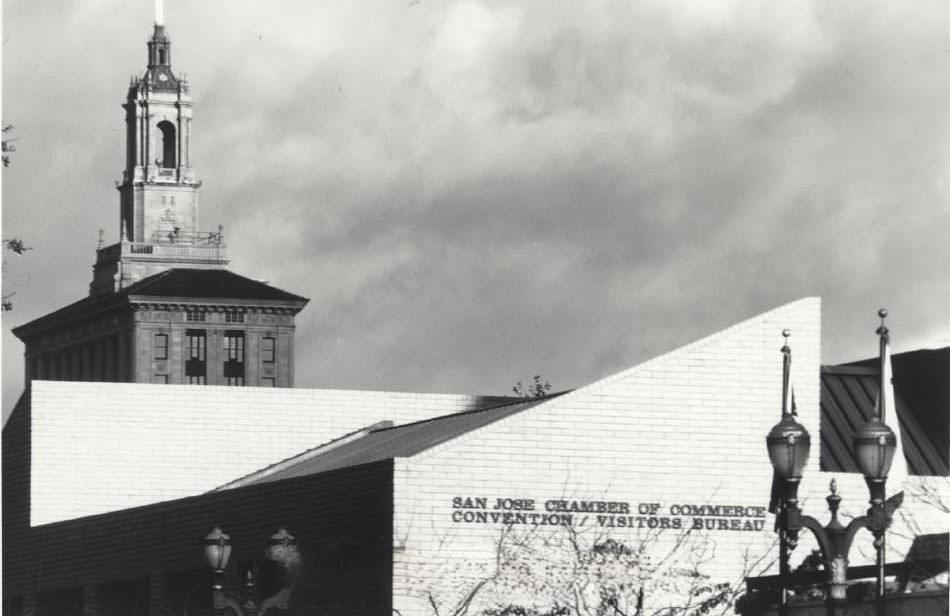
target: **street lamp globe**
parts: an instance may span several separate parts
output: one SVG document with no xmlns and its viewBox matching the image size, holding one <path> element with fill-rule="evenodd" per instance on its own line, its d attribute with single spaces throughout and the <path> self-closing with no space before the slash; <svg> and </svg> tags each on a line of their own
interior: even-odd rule
<svg viewBox="0 0 950 616">
<path fill-rule="evenodd" d="M 796 421 L 793 415 L 785 414 L 779 423 L 774 426 L 767 436 L 767 447 L 770 460 L 775 472 L 781 479 L 800 480 L 809 455 L 810 447 L 810 435 L 804 426 Z"/>
<path fill-rule="evenodd" d="M 211 568 L 216 571 L 222 571 L 226 568 L 231 552 L 231 541 L 229 535 L 221 531 L 219 527 L 215 526 L 211 532 L 204 538 L 204 550 L 206 561 Z"/>
<path fill-rule="evenodd" d="M 266 555 L 269 560 L 279 563 L 285 567 L 291 567 L 299 562 L 300 556 L 297 545 L 296 540 L 285 528 L 282 527 L 269 538 Z"/>
<path fill-rule="evenodd" d="M 886 479 L 891 466 L 896 449 L 896 437 L 893 431 L 885 424 L 876 418 L 872 418 L 857 431 L 853 438 L 853 447 L 859 468 L 868 481 L 882 481 Z"/>
</svg>

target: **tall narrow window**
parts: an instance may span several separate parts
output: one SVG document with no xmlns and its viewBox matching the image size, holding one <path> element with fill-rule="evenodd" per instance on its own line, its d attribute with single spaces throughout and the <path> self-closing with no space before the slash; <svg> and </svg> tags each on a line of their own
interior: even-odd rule
<svg viewBox="0 0 950 616">
<path fill-rule="evenodd" d="M 168 360 L 168 335 L 163 333 L 159 333 L 154 335 L 154 360 Z"/>
<path fill-rule="evenodd" d="M 206 384 L 206 332 L 203 330 L 186 330 L 187 346 L 187 358 L 185 364 L 185 376 L 189 384 Z"/>
<path fill-rule="evenodd" d="M 276 341 L 274 337 L 263 337 L 261 340 L 261 362 L 267 364 L 271 364 L 275 362 Z"/>
<path fill-rule="evenodd" d="M 224 371 L 224 375 L 228 385 L 244 385 L 245 372 L 244 369 L 244 343 L 245 341 L 244 332 L 238 331 L 226 331 L 224 339 L 225 354 Z"/>
<path fill-rule="evenodd" d="M 161 166 L 164 168 L 176 168 L 176 133 L 175 126 L 167 120 L 164 120 L 157 125 L 162 134 L 162 155 Z"/>
</svg>

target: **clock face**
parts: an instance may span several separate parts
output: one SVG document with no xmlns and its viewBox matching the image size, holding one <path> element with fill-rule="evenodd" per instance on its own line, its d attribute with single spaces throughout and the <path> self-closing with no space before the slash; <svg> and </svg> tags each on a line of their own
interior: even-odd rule
<svg viewBox="0 0 950 616">
<path fill-rule="evenodd" d="M 160 73 L 158 76 L 158 80 L 164 82 L 168 80 L 168 76 L 164 73 Z"/>
</svg>

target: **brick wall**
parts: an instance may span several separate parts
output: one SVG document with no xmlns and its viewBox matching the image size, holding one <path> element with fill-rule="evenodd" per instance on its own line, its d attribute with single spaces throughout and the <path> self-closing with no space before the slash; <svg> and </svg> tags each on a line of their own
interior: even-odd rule
<svg viewBox="0 0 950 616">
<path fill-rule="evenodd" d="M 401 423 L 475 408 L 488 400 L 472 396 L 354 391 L 205 386 L 33 381 L 32 387 L 31 524 L 38 525 L 198 494 L 354 430 L 386 419 Z"/>
<path fill-rule="evenodd" d="M 237 589 L 239 563 L 261 559 L 268 537 L 282 525 L 296 537 L 303 559 L 312 573 L 310 585 L 297 595 L 301 602 L 323 606 L 323 613 L 390 613 L 391 556 L 392 464 L 388 461 L 307 477 L 236 489 L 28 529 L 4 530 L 3 591 L 8 603 L 32 602 L 38 596 L 85 588 L 98 587 L 103 601 L 130 585 L 141 588 L 143 579 L 148 579 L 153 613 L 166 613 L 158 609 L 183 605 L 184 593 L 194 591 L 194 584 L 177 584 L 180 579 L 207 583 L 196 592 L 204 593 L 211 583 L 203 561 L 201 539 L 217 524 L 231 536 L 234 547 L 228 573 L 229 586 Z M 201 603 L 202 597 L 186 600 Z"/>
<path fill-rule="evenodd" d="M 573 550 L 612 540 L 644 551 L 643 556 L 624 560 L 643 563 L 621 572 L 628 596 L 643 587 L 648 609 L 684 604 L 690 591 L 702 585 L 728 583 L 741 592 L 743 576 L 777 571 L 774 517 L 764 512 L 769 500 L 772 473 L 765 449 L 765 435 L 781 416 L 781 329 L 791 328 L 792 378 L 800 420 L 811 433 L 813 446 L 800 493 L 805 512 L 827 522 L 826 495 L 832 474 L 819 472 L 819 406 L 820 300 L 807 298 L 752 319 L 690 345 L 414 456 L 395 461 L 394 606 L 403 614 L 433 614 L 429 593 L 441 612 L 454 610 L 476 588 L 475 604 L 502 606 L 519 599 L 527 605 L 538 598 L 596 602 L 597 597 L 584 597 L 585 588 L 568 588 L 581 560 Z M 889 494 L 905 490 L 905 501 L 888 536 L 888 561 L 902 560 L 914 535 L 946 531 L 950 523 L 950 478 L 914 477 L 890 481 Z M 843 521 L 866 513 L 868 493 L 861 476 L 837 473 Z M 852 564 L 874 562 L 871 534 L 862 531 L 855 541 Z M 579 513 L 555 511 L 573 501 L 593 502 L 607 511 Z M 795 566 L 816 547 L 810 533 L 805 533 L 791 561 Z M 722 515 L 695 515 L 692 506 L 742 506 L 744 515 L 721 508 Z M 572 516 L 570 530 L 548 524 L 550 514 Z M 608 563 L 579 567 L 595 577 L 609 569 Z M 625 507 L 631 515 L 612 516 L 614 526 L 602 525 L 598 514 L 606 520 Z M 710 577 L 691 580 L 682 575 L 691 570 Z M 685 534 L 698 517 L 704 528 Z M 620 517 L 633 527 L 618 527 Z"/>
<path fill-rule="evenodd" d="M 2 437 L 2 509 L 3 532 L 7 533 L 11 529 L 20 529 L 29 527 L 29 495 L 30 491 L 29 478 L 30 443 L 30 389 L 28 388 L 21 396 L 3 428 Z M 10 549 L 9 542 L 3 541 L 4 559 Z"/>
<path fill-rule="evenodd" d="M 772 517 L 763 512 L 769 500 L 771 471 L 764 445 L 765 435 L 781 414 L 782 328 L 792 329 L 792 375 L 800 417 L 817 442 L 807 473 L 818 475 L 817 437 L 819 400 L 820 304 L 817 298 L 798 301 L 747 321 L 705 339 L 404 460 L 396 460 L 394 603 L 403 615 L 431 613 L 428 591 L 442 610 L 451 610 L 481 581 L 494 575 L 499 541 L 524 542 L 523 550 L 537 550 L 535 557 L 513 564 L 525 571 L 507 572 L 500 578 L 504 591 L 495 596 L 485 587 L 479 594 L 478 601 L 510 601 L 521 593 L 526 603 L 545 575 L 556 581 L 544 593 L 549 599 L 564 591 L 566 602 L 571 594 L 558 577 L 572 567 L 571 542 L 588 546 L 611 538 L 630 547 L 648 547 L 639 569 L 624 572 L 624 582 L 645 589 L 648 606 L 668 606 L 684 600 L 689 583 L 666 585 L 670 571 L 697 568 L 716 582 L 737 582 L 773 544 Z M 479 522 L 479 514 L 491 515 L 498 498 L 534 501 L 526 519 L 504 530 L 504 518 Z M 570 501 L 601 501 L 603 524 L 597 512 L 572 513 L 572 531 L 544 524 L 545 517 Z M 742 506 L 744 515 L 735 515 L 735 510 L 719 510 L 720 515 L 694 515 L 692 506 Z M 697 517 L 714 528 L 684 534 Z M 454 501 L 455 497 L 487 498 L 487 512 L 478 501 Z M 634 528 L 616 526 L 622 518 Z"/>
</svg>

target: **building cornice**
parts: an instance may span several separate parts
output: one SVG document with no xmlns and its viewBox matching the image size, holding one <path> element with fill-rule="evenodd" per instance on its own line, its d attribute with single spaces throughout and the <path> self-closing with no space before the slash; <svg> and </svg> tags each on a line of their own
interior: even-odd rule
<svg viewBox="0 0 950 616">
<path fill-rule="evenodd" d="M 254 312 L 265 314 L 283 314 L 296 315 L 305 305 L 306 301 L 254 300 L 183 298 L 176 298 L 172 300 L 163 297 L 132 295 L 128 297 L 131 308 L 136 311 L 151 310 L 171 311 L 176 310 L 200 310 L 208 312 L 231 312 L 236 311 L 248 313 Z"/>
</svg>

